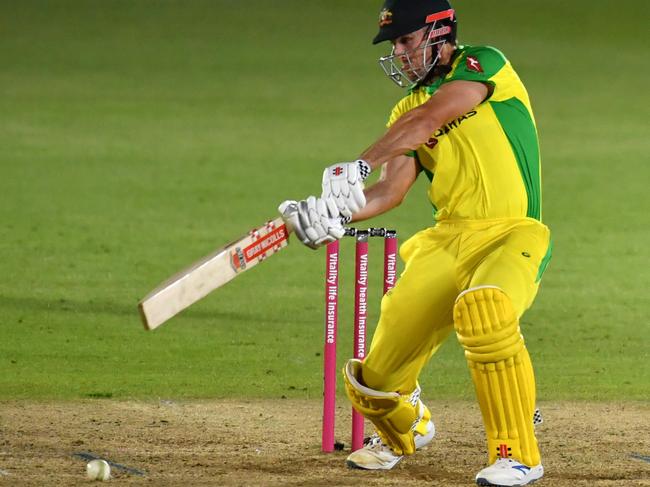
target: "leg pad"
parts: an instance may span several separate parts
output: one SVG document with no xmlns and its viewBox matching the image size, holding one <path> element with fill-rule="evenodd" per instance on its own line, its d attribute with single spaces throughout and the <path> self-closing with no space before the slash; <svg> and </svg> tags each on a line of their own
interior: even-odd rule
<svg viewBox="0 0 650 487">
<path fill-rule="evenodd" d="M 346 392 L 355 410 L 371 421 L 375 427 L 382 441 L 398 455 L 409 455 L 415 453 L 414 431 L 426 436 L 426 426 L 431 417 L 430 412 L 419 399 L 420 393 L 419 386 L 412 394 L 402 395 L 396 392 L 384 392 L 371 389 L 363 385 L 360 380 L 361 376 L 362 362 L 356 359 L 350 359 L 343 370 Z"/>
<path fill-rule="evenodd" d="M 490 464 L 500 457 L 511 457 L 529 466 L 540 464 L 540 456 L 534 432 L 533 422 L 535 399 L 535 385 L 532 365 L 520 331 L 518 318 L 509 297 L 500 289 L 495 287 L 480 287 L 467 290 L 458 297 L 454 309 L 454 324 L 458 338 L 464 349 L 478 398 L 488 438 L 488 447 Z"/>
</svg>

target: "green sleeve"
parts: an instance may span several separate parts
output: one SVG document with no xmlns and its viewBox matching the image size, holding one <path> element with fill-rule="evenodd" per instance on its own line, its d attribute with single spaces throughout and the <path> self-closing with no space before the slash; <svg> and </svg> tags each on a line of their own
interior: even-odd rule
<svg viewBox="0 0 650 487">
<path fill-rule="evenodd" d="M 454 66 L 449 75 L 445 78 L 445 82 L 460 80 L 475 81 L 485 83 L 494 87 L 495 83 L 492 79 L 505 65 L 507 61 L 503 54 L 496 49 L 488 46 L 480 46 L 476 47 L 468 47 L 463 49 L 458 59 L 454 62 Z"/>
</svg>

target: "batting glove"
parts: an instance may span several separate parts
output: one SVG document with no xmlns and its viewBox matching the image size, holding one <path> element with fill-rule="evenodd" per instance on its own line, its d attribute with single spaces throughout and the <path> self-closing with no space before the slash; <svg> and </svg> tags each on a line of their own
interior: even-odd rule
<svg viewBox="0 0 650 487">
<path fill-rule="evenodd" d="M 364 187 L 363 182 L 371 172 L 371 166 L 364 160 L 358 160 L 353 162 L 346 162 L 333 165 L 327 168 L 323 173 L 322 186 L 323 191 L 321 197 L 324 199 L 332 198 L 336 204 L 340 214 L 345 220 L 349 222 L 353 214 L 357 212 L 366 205 L 366 199 L 363 191 Z"/>
<path fill-rule="evenodd" d="M 284 219 L 304 245 L 314 249 L 339 239 L 344 235 L 345 231 L 338 213 L 338 208 L 332 199 L 325 199 L 311 196 L 304 200 L 298 201 L 290 200 L 284 201 L 278 208 Z"/>
</svg>

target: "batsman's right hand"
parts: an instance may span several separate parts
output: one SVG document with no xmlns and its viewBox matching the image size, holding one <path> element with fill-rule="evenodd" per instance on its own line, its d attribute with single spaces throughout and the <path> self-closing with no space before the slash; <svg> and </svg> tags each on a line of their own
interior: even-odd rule
<svg viewBox="0 0 650 487">
<path fill-rule="evenodd" d="M 333 199 L 338 208 L 340 214 L 346 222 L 350 221 L 353 214 L 357 212 L 366 205 L 366 201 L 363 182 L 368 176 L 372 170 L 369 164 L 364 160 L 359 159 L 353 162 L 346 162 L 333 165 L 324 170 L 322 180 L 322 198 Z"/>
<path fill-rule="evenodd" d="M 330 198 L 318 198 L 311 196 L 306 199 L 300 201 L 288 200 L 281 203 L 278 209 L 287 225 L 289 225 L 301 242 L 310 248 L 314 249 L 339 239 L 344 236 L 345 230 L 341 221 L 336 203 Z"/>
</svg>

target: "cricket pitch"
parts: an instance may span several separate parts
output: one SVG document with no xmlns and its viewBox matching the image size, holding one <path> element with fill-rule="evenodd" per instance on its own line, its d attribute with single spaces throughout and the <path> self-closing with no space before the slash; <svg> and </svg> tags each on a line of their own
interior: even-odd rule
<svg viewBox="0 0 650 487">
<path fill-rule="evenodd" d="M 438 431 L 437 437 L 428 448 L 401 462 L 393 471 L 380 473 L 347 469 L 345 465 L 346 450 L 324 455 L 320 450 L 320 401 L 281 399 L 276 400 L 124 401 L 99 399 L 67 402 L 0 401 L 2 440 L 0 452 L 0 485 L 80 485 L 86 483 L 84 455 L 95 455 L 115 463 L 110 482 L 115 485 L 320 486 L 473 486 L 473 476 L 485 463 L 480 413 L 471 402 L 446 401 L 429 402 Z M 547 476 L 538 484 L 556 487 L 650 486 L 650 405 L 639 403 L 541 402 L 545 422 L 537 428 Z M 341 398 L 337 407 L 337 438 L 349 447 L 350 411 Z"/>
</svg>

